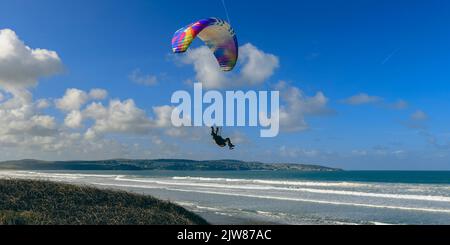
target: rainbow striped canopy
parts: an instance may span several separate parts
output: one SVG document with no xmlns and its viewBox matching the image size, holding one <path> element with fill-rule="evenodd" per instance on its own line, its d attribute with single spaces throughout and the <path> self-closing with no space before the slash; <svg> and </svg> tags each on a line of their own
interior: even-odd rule
<svg viewBox="0 0 450 245">
<path fill-rule="evenodd" d="M 224 71 L 231 71 L 236 64 L 238 57 L 238 42 L 234 31 L 230 25 L 223 20 L 216 18 L 206 18 L 208 19 L 203 19 L 191 24 L 176 31 L 172 39 L 172 49 L 174 53 L 182 53 L 186 51 L 197 36 L 212 50 L 223 72 Z"/>
</svg>

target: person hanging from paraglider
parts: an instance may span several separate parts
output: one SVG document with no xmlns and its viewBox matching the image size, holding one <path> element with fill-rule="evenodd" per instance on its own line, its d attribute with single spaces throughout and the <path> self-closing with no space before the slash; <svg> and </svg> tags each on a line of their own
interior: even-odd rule
<svg viewBox="0 0 450 245">
<path fill-rule="evenodd" d="M 239 50 L 238 47 L 238 41 L 235 32 L 229 23 L 219 18 L 210 17 L 212 18 L 208 18 L 199 20 L 180 29 L 175 32 L 172 39 L 172 49 L 173 53 L 182 53 L 186 52 L 196 37 L 197 37 L 204 41 L 213 53 L 220 68 L 224 72 L 231 72 L 237 63 Z M 219 133 L 219 127 L 211 127 L 211 134 L 216 144 L 222 147 L 228 146 L 230 150 L 235 147 L 229 138 L 223 138 Z"/>
<path fill-rule="evenodd" d="M 212 125 L 211 130 L 211 135 L 213 138 L 216 144 L 221 147 L 224 147 L 228 145 L 228 146 L 230 150 L 234 149 L 235 145 L 233 145 L 229 137 L 225 139 L 220 135 L 219 131 L 219 127 L 214 128 Z"/>
</svg>

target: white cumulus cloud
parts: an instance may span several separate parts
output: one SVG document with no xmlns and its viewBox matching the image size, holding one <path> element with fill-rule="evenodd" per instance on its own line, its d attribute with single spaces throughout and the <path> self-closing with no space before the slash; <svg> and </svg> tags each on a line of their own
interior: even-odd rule
<svg viewBox="0 0 450 245">
<path fill-rule="evenodd" d="M 312 116 L 331 114 L 333 111 L 327 107 L 328 99 L 323 93 L 319 91 L 313 96 L 307 96 L 303 91 L 296 87 L 289 85 L 286 81 L 281 81 L 275 85 L 275 89 L 279 91 L 283 103 L 280 108 L 280 129 L 284 131 L 301 131 L 309 128 L 309 127 L 305 119 L 306 116 Z"/>
<path fill-rule="evenodd" d="M 82 127 L 82 123 L 83 119 L 81 112 L 78 110 L 73 110 L 67 115 L 64 121 L 65 125 L 70 128 L 78 128 Z"/>
<path fill-rule="evenodd" d="M 153 107 L 153 111 L 155 115 L 154 126 L 161 128 L 172 127 L 171 117 L 172 111 L 175 108 L 172 106 L 164 105 L 166 106 L 159 106 Z"/>
<path fill-rule="evenodd" d="M 147 116 L 144 110 L 137 107 L 132 99 L 129 99 L 124 101 L 116 100 L 111 100 L 108 106 L 106 107 L 99 103 L 94 102 L 87 107 L 83 113 L 88 118 L 94 119 L 94 125 L 89 130 L 88 134 L 101 135 L 107 133 L 119 133 L 142 134 L 148 133 L 152 126 L 152 122 Z"/>
<path fill-rule="evenodd" d="M 89 93 L 89 97 L 92 99 L 97 100 L 101 100 L 105 99 L 108 95 L 108 93 L 107 91 L 103 89 L 95 88 L 96 89 L 91 89 Z"/>
<path fill-rule="evenodd" d="M 247 43 L 239 48 L 240 57 L 239 59 L 239 63 L 235 69 L 238 72 L 222 72 L 213 54 L 209 48 L 204 46 L 190 50 L 186 55 L 181 58 L 182 61 L 187 64 L 192 64 L 196 73 L 196 77 L 197 81 L 202 82 L 205 88 L 214 89 L 243 86 L 253 86 L 258 85 L 264 82 L 272 76 L 274 72 L 279 66 L 279 61 L 278 57 L 272 54 L 266 53 L 249 43 Z"/>
<path fill-rule="evenodd" d="M 43 49 L 33 49 L 25 45 L 23 41 L 21 41 L 14 31 L 7 29 L 2 29 L 0 32 L 0 86 L 7 90 L 10 90 L 24 88 L 36 85 L 39 78 L 52 75 L 62 71 L 62 63 L 57 53 L 54 51 Z"/>
<path fill-rule="evenodd" d="M 72 88 L 66 90 L 65 94 L 62 98 L 58 99 L 55 101 L 56 107 L 64 111 L 80 110 L 81 106 L 83 105 L 87 102 L 89 98 L 88 94 L 84 91 L 78 89 Z"/>
<path fill-rule="evenodd" d="M 241 71 L 242 81 L 247 82 L 251 84 L 259 84 L 263 82 L 267 79 L 272 76 L 275 70 L 279 65 L 279 60 L 277 56 L 263 52 L 251 44 L 247 43 L 239 48 L 240 58 L 243 63 L 243 66 Z"/>
<path fill-rule="evenodd" d="M 51 104 L 48 99 L 40 99 L 35 102 L 37 108 L 40 109 L 45 109 L 49 107 L 50 107 Z"/>
<path fill-rule="evenodd" d="M 19 91 L 21 92 L 15 91 L 11 98 L 0 104 L 0 145 L 5 145 L 27 144 L 29 138 L 45 138 L 57 134 L 57 126 L 55 118 L 51 116 L 38 113 L 38 109 L 32 99 L 32 95 L 26 90 Z"/>
</svg>

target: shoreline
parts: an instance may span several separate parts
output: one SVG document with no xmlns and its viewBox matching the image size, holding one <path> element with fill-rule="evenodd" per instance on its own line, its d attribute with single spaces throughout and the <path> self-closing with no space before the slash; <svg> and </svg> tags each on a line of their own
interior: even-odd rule
<svg viewBox="0 0 450 245">
<path fill-rule="evenodd" d="M 225 214 L 219 214 L 212 212 L 207 212 L 201 213 L 193 211 L 183 206 L 183 207 L 205 219 L 209 224 L 214 225 L 285 225 L 282 223 L 273 222 L 267 221 L 263 221 L 256 219 L 247 218 L 234 216 L 230 216 Z"/>
</svg>

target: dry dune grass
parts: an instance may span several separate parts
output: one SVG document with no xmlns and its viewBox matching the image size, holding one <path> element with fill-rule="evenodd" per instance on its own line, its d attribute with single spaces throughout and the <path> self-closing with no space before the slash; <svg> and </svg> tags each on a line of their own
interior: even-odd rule
<svg viewBox="0 0 450 245">
<path fill-rule="evenodd" d="M 193 213 L 177 205 L 148 196 L 140 195 L 122 191 L 103 190 L 95 188 L 43 181 L 27 180 L 5 180 L 0 180 L 0 224 L 48 225 L 161 225 L 184 225 L 207 224 L 205 220 Z"/>
</svg>

